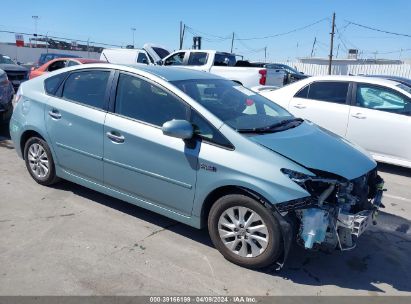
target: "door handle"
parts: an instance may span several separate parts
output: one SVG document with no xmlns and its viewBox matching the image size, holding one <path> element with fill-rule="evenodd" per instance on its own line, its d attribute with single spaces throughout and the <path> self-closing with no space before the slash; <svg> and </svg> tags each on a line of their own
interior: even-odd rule
<svg viewBox="0 0 411 304">
<path fill-rule="evenodd" d="M 306 106 L 301 104 L 297 104 L 293 106 L 296 108 L 301 109 L 305 109 L 306 107 Z"/>
<path fill-rule="evenodd" d="M 60 119 L 62 117 L 58 110 L 54 109 L 48 112 L 49 116 L 50 116 L 55 119 Z"/>
<path fill-rule="evenodd" d="M 112 141 L 116 143 L 124 143 L 125 139 L 125 137 L 121 135 L 116 132 L 115 133 L 117 134 L 114 134 L 114 132 L 107 132 L 106 134 L 108 138 Z"/>
<path fill-rule="evenodd" d="M 361 113 L 355 113 L 357 114 L 353 114 L 352 117 L 359 119 L 364 119 L 367 117 Z"/>
</svg>

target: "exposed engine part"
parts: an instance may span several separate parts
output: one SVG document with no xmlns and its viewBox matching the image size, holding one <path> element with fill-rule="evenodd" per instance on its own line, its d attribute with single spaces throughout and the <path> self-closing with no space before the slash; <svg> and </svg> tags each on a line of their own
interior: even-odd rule
<svg viewBox="0 0 411 304">
<path fill-rule="evenodd" d="M 332 178 L 327 178 L 315 177 L 284 169 L 283 173 L 287 175 L 294 181 L 309 192 L 311 196 L 299 200 L 287 202 L 278 205 L 278 211 L 294 211 L 299 221 L 298 241 L 307 249 L 324 248 L 345 250 L 349 250 L 355 248 L 357 238 L 373 223 L 375 224 L 375 220 L 379 208 L 383 206 L 381 202 L 384 182 L 375 170 L 353 180 L 339 180 Z"/>
<path fill-rule="evenodd" d="M 321 243 L 325 240 L 327 228 L 329 227 L 328 212 L 322 209 L 316 208 L 310 208 L 308 209 L 304 209 L 298 212 L 301 222 L 299 235 L 303 242 L 306 249 L 312 249 L 315 243 Z"/>
</svg>

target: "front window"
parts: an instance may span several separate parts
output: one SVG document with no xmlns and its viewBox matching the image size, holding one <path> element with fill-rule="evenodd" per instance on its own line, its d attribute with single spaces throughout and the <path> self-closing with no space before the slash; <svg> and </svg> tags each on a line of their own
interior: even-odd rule
<svg viewBox="0 0 411 304">
<path fill-rule="evenodd" d="M 119 79 L 117 87 L 115 109 L 115 113 L 160 127 L 166 122 L 175 119 L 186 120 L 188 115 L 189 108 L 173 95 L 167 91 L 149 82 L 137 77 L 130 75 L 121 73 Z"/>
<path fill-rule="evenodd" d="M 171 82 L 176 86 L 191 97 L 232 128 L 240 132 L 248 132 L 253 133 L 277 131 L 296 126 L 288 123 L 295 120 L 291 114 L 281 107 L 269 100 L 240 85 L 228 80 L 218 79 L 191 79 Z"/>
<path fill-rule="evenodd" d="M 164 65 L 182 65 L 184 61 L 185 52 L 179 52 L 169 57 L 165 60 Z"/>
<path fill-rule="evenodd" d="M 356 106 L 363 107 L 375 110 L 379 110 L 389 112 L 401 114 L 410 115 L 411 111 L 411 103 L 410 99 L 403 95 L 393 90 L 386 88 L 372 85 L 362 84 L 357 85 L 356 102 Z"/>
</svg>

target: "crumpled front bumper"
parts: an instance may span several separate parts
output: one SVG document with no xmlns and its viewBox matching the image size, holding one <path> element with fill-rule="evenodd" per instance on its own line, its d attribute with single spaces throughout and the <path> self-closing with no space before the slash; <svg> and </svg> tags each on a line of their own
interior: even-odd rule
<svg viewBox="0 0 411 304">
<path fill-rule="evenodd" d="M 372 202 L 372 206 L 371 209 L 361 211 L 355 214 L 351 214 L 343 212 L 339 212 L 335 228 L 338 241 L 338 248 L 343 251 L 348 250 L 355 248 L 355 243 L 351 240 L 355 240 L 363 234 L 371 225 L 375 225 L 378 214 L 380 208 L 385 206 L 382 204 L 382 200 L 384 189 L 384 181 L 382 181 L 377 187 L 376 195 Z M 343 243 L 342 238 L 345 238 Z"/>
</svg>

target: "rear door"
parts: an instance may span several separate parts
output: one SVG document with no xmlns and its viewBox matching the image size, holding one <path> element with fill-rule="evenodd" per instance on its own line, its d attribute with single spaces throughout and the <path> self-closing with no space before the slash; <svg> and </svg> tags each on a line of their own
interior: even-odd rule
<svg viewBox="0 0 411 304">
<path fill-rule="evenodd" d="M 103 166 L 102 162 L 103 152 L 103 130 L 108 98 L 108 89 L 112 75 L 110 70 L 106 69 L 85 69 L 71 72 L 55 96 L 51 96 L 46 107 L 46 125 L 47 131 L 51 139 L 51 143 L 55 152 L 59 166 L 68 173 L 101 183 L 103 180 Z"/>
<path fill-rule="evenodd" d="M 353 96 L 353 104 L 350 111 L 347 135 L 346 137 L 369 151 L 379 160 L 384 161 L 384 158 L 388 158 L 405 161 L 411 163 L 411 99 L 398 91 L 385 87 L 372 84 L 359 83 L 355 84 Z"/>
<path fill-rule="evenodd" d="M 289 104 L 289 111 L 298 117 L 301 117 L 309 120 L 341 136 L 345 136 L 347 128 L 349 111 L 349 95 L 350 83 L 346 81 L 316 81 L 304 87 L 294 96 Z"/>
</svg>

